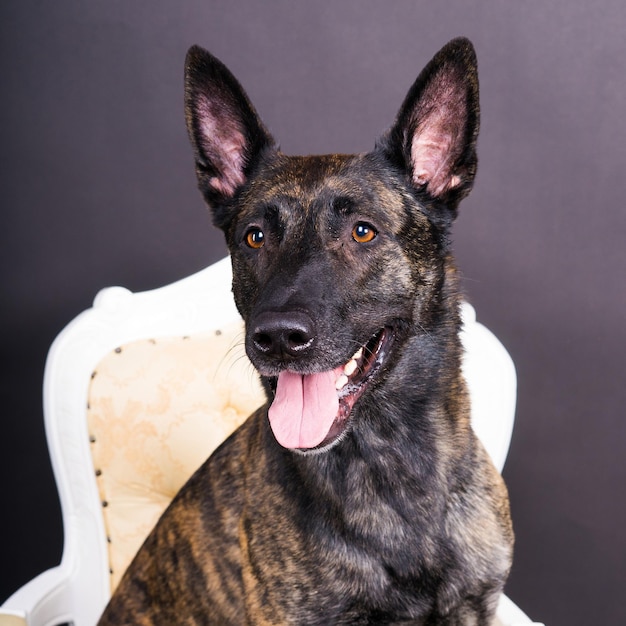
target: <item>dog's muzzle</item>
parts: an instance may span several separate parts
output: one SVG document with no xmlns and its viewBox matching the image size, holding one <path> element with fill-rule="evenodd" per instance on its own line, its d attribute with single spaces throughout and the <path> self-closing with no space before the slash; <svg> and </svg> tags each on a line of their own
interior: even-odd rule
<svg viewBox="0 0 626 626">
<path fill-rule="evenodd" d="M 315 325 L 311 317 L 305 312 L 296 310 L 287 312 L 268 311 L 259 314 L 256 319 L 252 336 L 252 343 L 255 349 L 266 358 L 271 358 L 283 361 L 288 361 L 295 358 L 303 358 L 309 355 L 314 346 L 316 331 Z"/>
</svg>

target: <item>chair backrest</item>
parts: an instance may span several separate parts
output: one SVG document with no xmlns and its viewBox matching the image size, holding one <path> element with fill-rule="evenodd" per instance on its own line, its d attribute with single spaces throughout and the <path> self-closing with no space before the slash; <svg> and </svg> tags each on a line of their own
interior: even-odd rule
<svg viewBox="0 0 626 626">
<path fill-rule="evenodd" d="M 262 401 L 261 388 L 242 348 L 242 324 L 232 299 L 230 262 L 227 258 L 200 272 L 163 288 L 134 294 L 120 287 L 104 289 L 95 299 L 93 308 L 80 315 L 63 330 L 50 349 L 44 377 L 44 415 L 49 448 L 60 496 L 65 533 L 62 563 L 10 599 L 16 607 L 25 601 L 35 612 L 44 610 L 28 596 L 45 593 L 50 618 L 72 620 L 78 626 L 94 625 L 126 566 L 165 507 L 192 472 L 231 431 Z M 515 368 L 507 352 L 493 334 L 476 321 L 473 307 L 464 303 L 462 340 L 466 349 L 463 368 L 471 392 L 473 426 L 499 469 L 503 466 L 512 433 L 516 396 Z"/>
</svg>

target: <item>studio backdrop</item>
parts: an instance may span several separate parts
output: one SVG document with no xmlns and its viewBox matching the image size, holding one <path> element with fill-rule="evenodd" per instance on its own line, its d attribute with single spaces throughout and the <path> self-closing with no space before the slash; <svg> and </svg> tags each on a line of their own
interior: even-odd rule
<svg viewBox="0 0 626 626">
<path fill-rule="evenodd" d="M 298 2 L 290 0 L 216 0 L 165 2 L 5 0 L 0 7 L 1 155 L 1 277 L 0 560 L 0 601 L 29 579 L 59 561 L 63 544 L 60 511 L 42 429 L 41 386 L 45 355 L 53 337 L 107 285 L 122 285 L 136 291 L 154 288 L 194 272 L 226 255 L 226 248 L 198 194 L 183 116 L 183 63 L 187 47 L 196 43 L 212 51 L 233 70 L 286 154 L 366 151 L 389 125 L 419 70 L 447 40 L 463 34 L 473 41 L 478 53 L 482 110 L 478 175 L 474 191 L 462 205 L 453 233 L 464 289 L 481 319 L 506 345 L 516 364 L 519 382 L 517 422 L 505 470 L 517 539 L 514 566 L 506 592 L 534 618 L 552 626 L 626 624 L 626 498 L 625 350 L 626 346 L 626 174 L 626 5 L 620 0 L 495 1 L 357 0 Z"/>
</svg>

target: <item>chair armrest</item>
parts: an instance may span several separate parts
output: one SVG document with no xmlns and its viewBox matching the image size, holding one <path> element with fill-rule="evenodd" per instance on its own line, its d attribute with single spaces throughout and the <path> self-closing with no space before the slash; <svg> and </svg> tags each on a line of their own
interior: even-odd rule
<svg viewBox="0 0 626 626">
<path fill-rule="evenodd" d="M 0 608 L 0 621 L 2 625 L 13 626 L 24 624 L 31 626 L 44 626 L 73 621 L 70 596 L 69 577 L 60 565 L 45 571 L 24 585 L 8 598 Z"/>
<path fill-rule="evenodd" d="M 496 624 L 500 624 L 503 626 L 544 626 L 542 623 L 534 622 L 511 600 L 506 595 L 501 594 L 496 613 Z"/>
</svg>

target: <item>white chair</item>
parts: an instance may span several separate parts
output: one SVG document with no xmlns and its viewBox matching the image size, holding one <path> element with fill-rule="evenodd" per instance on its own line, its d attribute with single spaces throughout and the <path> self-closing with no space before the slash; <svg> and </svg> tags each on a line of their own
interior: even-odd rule
<svg viewBox="0 0 626 626">
<path fill-rule="evenodd" d="M 64 529 L 64 547 L 61 563 L 24 585 L 0 607 L 0 626 L 52 626 L 68 622 L 77 626 L 94 626 L 123 571 L 156 520 L 188 476 L 235 427 L 263 400 L 260 386 L 242 348 L 243 326 L 232 300 L 230 260 L 225 259 L 191 276 L 159 289 L 134 294 L 118 286 L 100 291 L 92 308 L 79 315 L 58 335 L 49 352 L 44 377 L 44 415 L 47 438 L 61 503 Z M 500 470 L 504 463 L 512 433 L 516 396 L 516 373 L 509 355 L 493 334 L 476 321 L 472 306 L 463 305 L 465 358 L 463 370 L 469 384 L 475 430 Z M 495 624 L 509 626 L 534 623 L 510 600 L 502 595 Z"/>
</svg>

